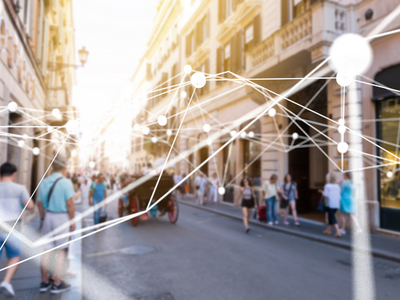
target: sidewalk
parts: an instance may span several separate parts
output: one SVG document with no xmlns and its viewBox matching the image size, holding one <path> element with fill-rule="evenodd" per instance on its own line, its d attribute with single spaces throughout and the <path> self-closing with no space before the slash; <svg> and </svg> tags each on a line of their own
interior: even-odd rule
<svg viewBox="0 0 400 300">
<path fill-rule="evenodd" d="M 253 218 L 253 214 L 250 219 L 250 224 L 289 234 L 296 236 L 342 248 L 351 250 L 353 248 L 351 244 L 351 235 L 348 233 L 340 238 L 336 238 L 333 236 L 326 236 L 321 232 L 326 229 L 326 224 L 312 220 L 301 218 L 299 218 L 300 226 L 294 226 L 293 221 L 290 216 L 288 219 L 291 224 L 289 225 L 283 225 L 283 218 L 278 216 L 279 225 L 272 226 L 254 219 Z M 377 234 L 370 234 L 372 247 L 371 254 L 374 256 L 398 262 L 400 262 L 400 255 L 399 251 L 400 247 L 400 239 Z M 179 203 L 207 211 L 211 212 L 242 221 L 242 213 L 240 208 L 220 203 L 217 204 L 209 203 L 203 206 L 196 205 L 194 196 L 189 194 L 185 196 L 185 199 L 180 199 Z"/>
<path fill-rule="evenodd" d="M 68 300 L 73 299 L 77 300 L 82 299 L 82 295 L 81 290 L 82 286 L 81 281 L 81 255 L 80 242 L 78 241 L 75 246 L 75 256 L 70 262 L 70 266 L 72 270 L 78 273 L 76 277 L 67 281 L 72 285 L 72 289 L 69 291 L 61 294 L 55 295 L 48 293 L 39 293 L 39 287 L 41 280 L 40 270 L 39 268 L 40 256 L 26 262 L 20 264 L 18 269 L 11 283 L 12 283 L 15 293 L 15 298 L 7 298 L 2 294 L 0 294 L 0 300 L 12 299 L 25 300 L 43 300 L 47 299 L 56 300 Z M 39 233 L 38 229 L 40 224 L 40 217 L 36 213 L 22 229 L 22 233 L 29 238 L 33 240 L 32 232 Z M 41 249 L 32 249 L 28 246 L 22 243 L 22 253 L 21 260 L 25 259 L 39 253 Z M 6 266 L 7 260 L 5 252 L 3 251 L 0 263 L 0 268 L 4 268 Z M 4 277 L 4 272 L 0 272 L 0 283 Z M 81 228 L 81 224 L 79 221 L 76 225 L 77 229 Z M 80 235 L 75 235 L 71 238 L 76 238 Z"/>
</svg>

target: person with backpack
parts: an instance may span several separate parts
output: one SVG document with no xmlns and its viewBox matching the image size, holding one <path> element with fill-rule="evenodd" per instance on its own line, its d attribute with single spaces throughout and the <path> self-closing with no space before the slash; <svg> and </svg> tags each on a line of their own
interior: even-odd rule
<svg viewBox="0 0 400 300">
<path fill-rule="evenodd" d="M 53 174 L 43 180 L 40 186 L 37 203 L 42 223 L 41 235 L 45 236 L 52 233 L 55 229 L 69 222 L 69 226 L 56 233 L 61 236 L 69 232 L 75 230 L 75 223 L 71 222 L 75 216 L 75 209 L 74 200 L 75 192 L 71 181 L 65 177 L 67 166 L 67 160 L 62 156 L 58 155 L 53 162 Z M 41 272 L 42 281 L 40 285 L 40 292 L 47 292 L 50 288 L 50 293 L 57 294 L 68 290 L 72 287 L 61 279 L 64 269 L 68 245 L 64 245 L 69 241 L 69 236 L 57 239 L 45 245 L 44 250 L 51 249 L 55 247 L 61 247 L 54 250 L 56 257 L 54 270 L 52 270 L 53 285 L 49 279 L 49 271 L 51 252 L 46 252 L 42 255 L 40 268 Z"/>
<path fill-rule="evenodd" d="M 15 274 L 18 268 L 18 262 L 20 261 L 21 251 L 21 242 L 14 233 L 16 231 L 20 231 L 21 227 L 20 212 L 21 214 L 21 206 L 26 206 L 26 209 L 30 210 L 34 210 L 34 202 L 30 198 L 28 192 L 24 186 L 14 182 L 17 175 L 17 166 L 7 162 L 0 166 L 0 220 L 11 227 L 16 223 L 14 230 L 7 239 L 9 231 L 7 229 L 0 227 L 0 246 L 4 243 L 3 249 L 0 249 L 0 260 L 2 255 L 3 250 L 4 248 L 8 259 L 7 266 L 14 265 L 5 271 L 4 279 L 0 284 L 0 293 L 3 293 L 7 297 L 14 297 L 15 293 L 11 281 Z"/>
<path fill-rule="evenodd" d="M 267 207 L 267 223 L 268 225 L 279 224 L 277 220 L 276 211 L 276 203 L 279 191 L 277 179 L 278 178 L 276 174 L 272 174 L 269 180 L 264 183 L 262 194 L 263 192 L 263 197 Z"/>
<path fill-rule="evenodd" d="M 251 182 L 248 178 L 244 178 L 243 180 L 242 178 L 240 193 L 238 198 L 235 202 L 235 207 L 238 203 L 240 198 L 242 198 L 241 208 L 242 208 L 243 217 L 243 221 L 246 233 L 250 232 L 250 228 L 248 224 L 252 209 L 256 206 L 257 206 L 257 204 L 255 200 L 256 199 L 253 188 Z"/>
<path fill-rule="evenodd" d="M 106 198 L 107 198 L 107 184 L 106 186 L 104 175 L 101 173 L 99 173 L 96 181 L 92 182 L 89 192 L 89 204 L 90 206 L 94 205 L 95 206 L 94 217 L 94 223 L 95 225 L 99 224 L 100 219 L 100 215 L 101 215 L 103 211 L 103 207 L 99 208 L 98 207 L 99 204 Z"/>
<path fill-rule="evenodd" d="M 280 193 L 282 196 L 280 206 L 283 210 L 284 208 L 284 224 L 289 226 L 289 222 L 287 221 L 287 217 L 289 210 L 289 206 L 292 211 L 292 213 L 294 220 L 295 225 L 298 226 L 300 225 L 297 218 L 296 203 L 297 198 L 298 200 L 298 195 L 297 186 L 296 182 L 292 181 L 291 175 L 290 174 L 286 174 L 284 178 L 284 182 L 282 184 L 280 189 Z"/>
</svg>

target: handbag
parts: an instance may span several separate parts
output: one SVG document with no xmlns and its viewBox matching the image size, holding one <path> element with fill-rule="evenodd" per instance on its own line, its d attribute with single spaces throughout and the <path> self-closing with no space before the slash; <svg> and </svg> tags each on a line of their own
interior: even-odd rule
<svg viewBox="0 0 400 300">
<path fill-rule="evenodd" d="M 325 212 L 325 208 L 323 203 L 321 200 L 318 204 L 317 211 L 321 212 Z"/>
<path fill-rule="evenodd" d="M 106 210 L 107 206 L 106 205 L 104 211 L 103 209 L 99 217 L 99 223 L 103 223 L 107 221 L 107 217 L 108 215 Z"/>
<path fill-rule="evenodd" d="M 280 204 L 280 208 L 284 209 L 288 207 L 289 203 L 289 200 L 282 197 L 280 197 L 281 199 Z M 290 185 L 289 192 L 288 191 L 287 195 L 290 195 L 292 189 L 293 183 Z"/>
</svg>

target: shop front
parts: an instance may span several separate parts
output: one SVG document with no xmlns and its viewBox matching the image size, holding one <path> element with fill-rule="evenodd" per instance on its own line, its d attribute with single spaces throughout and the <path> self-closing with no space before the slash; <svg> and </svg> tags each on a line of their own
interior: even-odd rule
<svg viewBox="0 0 400 300">
<path fill-rule="evenodd" d="M 378 87 L 373 87 L 373 100 L 376 101 L 377 119 L 376 125 L 377 127 L 377 137 L 380 141 L 377 150 L 377 154 L 385 160 L 378 162 L 384 166 L 378 168 L 378 188 L 380 207 L 380 228 L 389 230 L 400 231 L 400 170 L 398 157 L 400 153 L 399 145 L 400 143 L 400 95 Z M 400 64 L 384 69 L 375 76 L 375 81 L 383 85 L 399 90 L 400 88 Z M 388 164 L 388 160 L 397 162 L 397 164 Z"/>
</svg>

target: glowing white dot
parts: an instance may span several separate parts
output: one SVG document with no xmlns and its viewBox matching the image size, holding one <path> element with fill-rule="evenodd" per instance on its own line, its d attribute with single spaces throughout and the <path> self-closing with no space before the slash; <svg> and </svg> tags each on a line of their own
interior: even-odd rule
<svg viewBox="0 0 400 300">
<path fill-rule="evenodd" d="M 274 108 L 270 108 L 272 109 L 269 109 L 268 114 L 270 117 L 274 117 L 276 114 L 276 110 Z"/>
<path fill-rule="evenodd" d="M 343 118 L 340 118 L 338 121 L 339 125 L 344 125 L 345 121 Z"/>
<path fill-rule="evenodd" d="M 346 131 L 346 127 L 344 125 L 340 125 L 338 128 L 338 130 L 340 134 L 344 134 Z"/>
<path fill-rule="evenodd" d="M 28 137 L 28 135 L 27 134 L 23 134 L 23 139 L 27 139 Z"/>
<path fill-rule="evenodd" d="M 236 131 L 234 130 L 233 129 L 230 133 L 231 137 L 234 137 L 236 135 Z"/>
<path fill-rule="evenodd" d="M 206 141 L 207 145 L 210 145 L 208 146 L 212 145 L 213 141 L 211 139 L 207 139 Z"/>
<path fill-rule="evenodd" d="M 57 108 L 56 108 L 52 110 L 52 114 L 55 118 L 59 118 L 59 117 L 61 114 L 60 110 Z"/>
<path fill-rule="evenodd" d="M 192 67 L 189 65 L 185 65 L 184 68 L 184 73 L 186 74 L 190 74 L 192 71 Z"/>
<path fill-rule="evenodd" d="M 10 102 L 7 107 L 9 108 L 7 109 L 11 112 L 16 112 L 18 108 L 18 107 L 17 103 L 13 102 Z"/>
<path fill-rule="evenodd" d="M 186 91 L 182 91 L 180 95 L 181 95 L 181 98 L 186 98 L 187 96 L 187 95 Z"/>
<path fill-rule="evenodd" d="M 157 174 L 156 170 L 152 170 L 150 173 L 151 177 L 152 176 L 158 175 Z"/>
<path fill-rule="evenodd" d="M 38 156 L 40 153 L 40 149 L 38 147 L 34 147 L 32 150 L 33 155 Z"/>
<path fill-rule="evenodd" d="M 338 152 L 343 154 L 347 152 L 349 147 L 347 143 L 345 142 L 340 142 L 337 146 L 337 148 Z"/>
<path fill-rule="evenodd" d="M 25 144 L 26 143 L 22 140 L 19 140 L 18 142 L 18 146 L 22 148 Z"/>
<path fill-rule="evenodd" d="M 52 132 L 53 131 L 53 127 L 52 126 L 48 126 L 47 128 L 47 132 Z"/>
<path fill-rule="evenodd" d="M 95 166 L 95 162 L 91 161 L 90 163 L 89 161 L 89 166 L 92 170 Z"/>
<path fill-rule="evenodd" d="M 149 128 L 145 126 L 145 127 L 142 128 L 142 132 L 144 135 L 148 135 L 150 133 L 150 129 Z"/>
<path fill-rule="evenodd" d="M 206 79 L 204 74 L 200 72 L 196 72 L 196 73 L 192 75 L 191 80 L 192 85 L 196 88 L 200 88 L 204 87 L 206 83 Z"/>
<path fill-rule="evenodd" d="M 254 138 L 255 135 L 253 131 L 250 131 L 248 134 L 248 135 L 250 138 Z"/>
<path fill-rule="evenodd" d="M 66 125 L 66 127 L 67 131 L 71 134 L 75 134 L 79 133 L 80 129 L 80 125 L 78 121 L 76 120 L 69 120 Z"/>
<path fill-rule="evenodd" d="M 389 171 L 386 173 L 386 177 L 388 178 L 392 178 L 393 174 L 393 172 Z"/>
<path fill-rule="evenodd" d="M 171 136 L 172 134 L 172 130 L 170 129 L 168 129 L 166 133 L 168 135 L 166 136 Z"/>
<path fill-rule="evenodd" d="M 71 152 L 71 156 L 74 157 L 77 155 L 77 151 L 76 150 L 72 150 Z"/>
<path fill-rule="evenodd" d="M 355 75 L 347 72 L 348 73 L 346 73 L 342 71 L 340 72 L 338 72 L 336 76 L 336 80 L 339 85 L 343 87 L 346 87 L 350 85 L 355 79 Z"/>
<path fill-rule="evenodd" d="M 372 49 L 368 41 L 363 37 L 357 34 L 351 33 L 347 33 L 340 36 L 334 40 L 332 45 L 330 49 L 330 59 L 329 63 L 332 69 L 338 72 L 343 72 L 347 74 L 351 74 L 360 75 L 368 70 L 372 62 L 373 54 Z"/>
<path fill-rule="evenodd" d="M 240 137 L 244 139 L 245 137 L 246 139 L 247 134 L 244 130 L 242 133 L 241 131 Z"/>
<path fill-rule="evenodd" d="M 167 123 L 167 118 L 164 116 L 162 115 L 158 117 L 158 121 L 157 119 L 159 125 L 161 126 L 165 126 Z"/>
<path fill-rule="evenodd" d="M 224 187 L 220 187 L 218 188 L 218 192 L 220 195 L 224 195 L 225 193 L 225 188 Z"/>
<path fill-rule="evenodd" d="M 299 137 L 298 133 L 296 132 L 295 131 L 292 135 L 292 139 L 295 140 Z"/>
<path fill-rule="evenodd" d="M 151 140 L 153 143 L 157 143 L 158 140 L 157 137 L 152 137 Z"/>
<path fill-rule="evenodd" d="M 210 131 L 211 127 L 209 124 L 204 124 L 203 127 L 203 131 L 207 133 Z"/>
<path fill-rule="evenodd" d="M 140 129 L 140 125 L 136 123 L 136 125 L 135 123 L 133 128 L 135 131 L 139 131 Z"/>
</svg>

